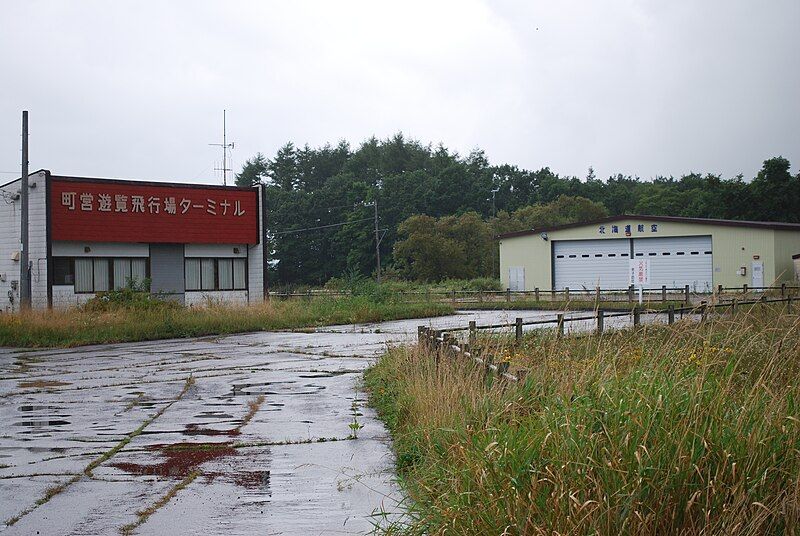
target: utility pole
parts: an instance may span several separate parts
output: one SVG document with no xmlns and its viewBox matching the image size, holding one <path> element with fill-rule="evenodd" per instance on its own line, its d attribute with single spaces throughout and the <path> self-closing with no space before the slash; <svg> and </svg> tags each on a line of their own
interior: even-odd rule
<svg viewBox="0 0 800 536">
<path fill-rule="evenodd" d="M 234 142 L 229 143 L 228 145 L 226 135 L 226 111 L 224 108 L 223 113 L 223 140 L 222 144 L 212 143 L 208 145 L 222 147 L 223 155 L 222 168 L 215 168 L 215 170 L 221 170 L 223 174 L 223 185 L 227 185 L 227 172 L 231 170 L 227 166 L 227 149 L 234 149 Z"/>
<path fill-rule="evenodd" d="M 380 241 L 378 222 L 378 203 L 376 198 L 373 202 L 374 210 L 374 224 L 375 234 L 376 248 L 377 270 L 377 282 L 380 286 L 381 282 L 381 271 L 380 248 Z"/>
<path fill-rule="evenodd" d="M 20 261 L 20 306 L 21 310 L 31 309 L 31 288 L 29 258 L 29 217 L 28 174 L 29 170 L 28 145 L 28 111 L 22 111 L 22 144 L 21 175 L 21 218 Z"/>
</svg>

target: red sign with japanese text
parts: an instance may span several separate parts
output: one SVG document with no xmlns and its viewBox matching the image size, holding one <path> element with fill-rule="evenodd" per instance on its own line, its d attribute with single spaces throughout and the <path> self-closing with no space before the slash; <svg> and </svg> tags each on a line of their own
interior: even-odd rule
<svg viewBox="0 0 800 536">
<path fill-rule="evenodd" d="M 256 189 L 213 188 L 144 184 L 134 182 L 70 180 L 53 178 L 51 182 L 50 205 L 52 240 L 67 241 L 167 243 L 203 243 L 254 244 L 258 242 L 257 193 Z"/>
</svg>

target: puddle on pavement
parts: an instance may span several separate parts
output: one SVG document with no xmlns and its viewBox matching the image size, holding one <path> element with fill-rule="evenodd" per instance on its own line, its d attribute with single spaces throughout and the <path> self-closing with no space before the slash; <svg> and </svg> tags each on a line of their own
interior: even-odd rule
<svg viewBox="0 0 800 536">
<path fill-rule="evenodd" d="M 37 405 L 24 405 L 17 407 L 18 411 L 25 412 L 47 410 L 58 410 L 63 409 L 57 406 Z"/>
<path fill-rule="evenodd" d="M 322 378 L 326 378 L 348 374 L 352 374 L 357 372 L 351 371 L 332 371 L 330 372 L 318 372 L 298 375 L 299 378 L 307 379 Z"/>
<path fill-rule="evenodd" d="M 232 419 L 233 415 L 224 412 L 218 411 L 203 411 L 193 417 L 199 419 Z"/>
<path fill-rule="evenodd" d="M 152 452 L 159 452 L 164 459 L 160 463 L 152 464 L 143 464 L 127 462 L 117 462 L 109 465 L 132 475 L 145 476 L 154 476 L 168 478 L 184 478 L 194 471 L 198 470 L 201 465 L 208 462 L 221 460 L 239 455 L 238 451 L 230 442 L 218 443 L 192 443 L 180 442 L 171 444 L 153 445 L 146 448 Z M 269 492 L 270 470 L 264 471 L 238 471 L 230 473 L 214 472 L 202 472 L 208 484 L 218 478 L 230 481 L 239 486 L 255 490 Z"/>
<path fill-rule="evenodd" d="M 72 422 L 61 419 L 41 419 L 20 421 L 13 423 L 14 426 L 20 426 L 32 428 L 54 428 L 56 432 L 57 427 L 69 425 Z"/>
<path fill-rule="evenodd" d="M 260 394 L 278 394 L 274 391 L 268 391 L 269 388 L 280 388 L 281 385 L 289 386 L 294 384 L 294 381 L 282 381 L 280 382 L 245 383 L 236 383 L 232 384 L 232 389 L 231 396 L 236 396 Z"/>
<path fill-rule="evenodd" d="M 240 435 L 240 431 L 236 428 L 225 430 L 206 428 L 201 428 L 196 422 L 186 425 L 183 435 L 194 436 L 200 435 L 207 436 L 231 436 L 231 437 Z"/>
<path fill-rule="evenodd" d="M 65 382 L 53 380 L 32 380 L 28 381 L 21 381 L 17 383 L 20 388 L 42 388 L 57 387 L 71 385 L 71 382 Z"/>
</svg>

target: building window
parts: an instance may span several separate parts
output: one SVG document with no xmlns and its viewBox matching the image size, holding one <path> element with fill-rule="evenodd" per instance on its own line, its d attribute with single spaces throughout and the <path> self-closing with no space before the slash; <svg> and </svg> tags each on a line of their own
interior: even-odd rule
<svg viewBox="0 0 800 536">
<path fill-rule="evenodd" d="M 140 284 L 148 275 L 148 258 L 113 258 L 83 257 L 79 258 L 53 257 L 54 272 L 53 285 L 74 285 L 75 293 L 90 293 L 125 288 L 129 283 Z"/>
<path fill-rule="evenodd" d="M 64 257 L 53 257 L 53 285 L 73 285 L 75 281 L 75 268 L 73 259 Z"/>
<path fill-rule="evenodd" d="M 242 258 L 185 258 L 185 283 L 187 291 L 239 290 L 246 290 L 246 259 Z"/>
</svg>

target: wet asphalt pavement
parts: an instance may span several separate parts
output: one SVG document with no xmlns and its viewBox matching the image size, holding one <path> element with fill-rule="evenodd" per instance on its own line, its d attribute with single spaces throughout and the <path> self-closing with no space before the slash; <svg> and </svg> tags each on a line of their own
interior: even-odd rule
<svg viewBox="0 0 800 536">
<path fill-rule="evenodd" d="M 348 534 L 369 532 L 385 515 L 394 516 L 402 498 L 393 476 L 393 461 L 388 433 L 365 402 L 366 396 L 360 389 L 361 372 L 388 346 L 414 340 L 418 325 L 461 326 L 474 319 L 480 324 L 553 316 L 552 312 L 524 311 L 485 311 L 435 318 L 324 328 L 315 333 L 264 332 L 220 337 L 119 344 L 39 351 L 0 348 L 0 521 L 22 516 L 12 525 L 0 523 L 2 534 L 116 534 L 138 519 L 137 512 L 150 508 L 172 490 L 176 494 L 132 531 L 136 534 Z M 66 488 L 38 506 L 48 489 L 67 482 Z M 348 439 L 354 417 L 361 426 L 357 439 Z M 105 454 L 106 458 L 87 476 L 84 468 Z M 172 489 L 186 479 L 191 480 L 182 490 Z"/>
</svg>

